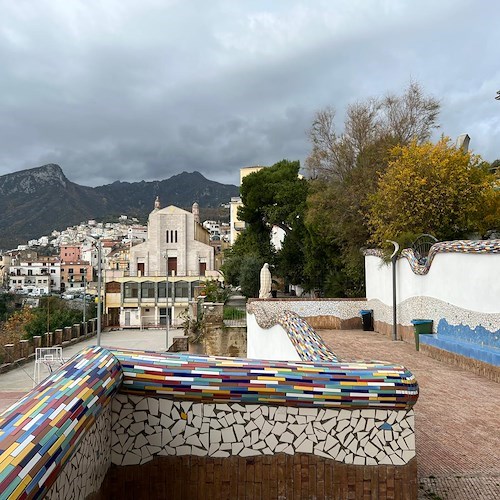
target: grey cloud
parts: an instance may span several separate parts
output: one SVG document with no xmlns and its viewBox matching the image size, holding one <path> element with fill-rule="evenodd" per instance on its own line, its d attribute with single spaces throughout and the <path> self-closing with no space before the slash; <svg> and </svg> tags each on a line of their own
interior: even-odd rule
<svg viewBox="0 0 500 500">
<path fill-rule="evenodd" d="M 198 170 L 217 181 L 237 183 L 240 166 L 272 163 L 283 158 L 304 160 L 310 148 L 306 134 L 315 111 L 331 104 L 338 110 L 339 126 L 347 103 L 392 91 L 397 93 L 413 78 L 442 102 L 441 132 L 454 137 L 463 132 L 471 134 L 473 149 L 490 161 L 500 156 L 500 103 L 492 99 L 500 86 L 496 49 L 500 38 L 496 25 L 500 8 L 493 0 L 479 5 L 469 0 L 434 2 L 383 1 L 305 2 L 155 1 L 139 2 L 112 0 L 77 3 L 48 0 L 32 3 L 0 1 L 0 64 L 3 72 L 0 81 L 0 174 L 57 161 L 72 181 L 95 186 L 116 180 L 132 181 L 165 178 L 185 170 Z"/>
</svg>

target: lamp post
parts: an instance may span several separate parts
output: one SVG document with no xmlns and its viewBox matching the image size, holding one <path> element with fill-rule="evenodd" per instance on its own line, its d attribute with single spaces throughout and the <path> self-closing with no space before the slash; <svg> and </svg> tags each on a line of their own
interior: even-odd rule
<svg viewBox="0 0 500 500">
<path fill-rule="evenodd" d="M 86 321 L 86 277 L 84 273 L 83 280 L 83 285 L 84 290 L 83 295 L 83 323 L 87 322 Z M 85 269 L 85 274 L 86 272 L 86 267 Z"/>
<path fill-rule="evenodd" d="M 391 256 L 392 268 L 392 278 L 393 300 L 393 320 L 392 339 L 393 341 L 397 340 L 397 325 L 396 302 L 396 271 L 397 253 L 399 250 L 399 245 L 397 242 L 390 240 L 385 240 L 389 243 L 393 244 L 394 250 Z"/>
<path fill-rule="evenodd" d="M 165 250 L 164 257 L 166 261 L 166 294 L 165 292 L 166 298 L 166 351 L 168 351 L 169 347 L 169 289 L 168 291 L 169 285 L 169 279 L 168 256 L 168 252 L 166 251 Z"/>
<path fill-rule="evenodd" d="M 101 250 L 101 242 L 98 237 L 97 245 L 98 265 L 98 288 L 97 293 L 98 291 L 97 304 L 97 345 L 100 346 L 101 336 L 101 278 L 102 273 Z"/>
</svg>

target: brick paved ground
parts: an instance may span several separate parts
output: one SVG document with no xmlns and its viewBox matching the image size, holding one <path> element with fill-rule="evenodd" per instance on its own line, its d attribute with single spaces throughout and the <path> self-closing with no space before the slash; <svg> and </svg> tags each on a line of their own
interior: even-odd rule
<svg viewBox="0 0 500 500">
<path fill-rule="evenodd" d="M 387 337 L 376 332 L 344 331 L 319 331 L 331 349 L 342 359 L 375 359 L 401 363 L 415 374 L 420 388 L 420 395 L 415 407 L 416 419 L 416 441 L 421 499 L 448 499 L 459 500 L 500 499 L 500 384 L 453 366 L 437 361 L 415 350 L 414 346 L 401 342 L 393 342 Z"/>
</svg>

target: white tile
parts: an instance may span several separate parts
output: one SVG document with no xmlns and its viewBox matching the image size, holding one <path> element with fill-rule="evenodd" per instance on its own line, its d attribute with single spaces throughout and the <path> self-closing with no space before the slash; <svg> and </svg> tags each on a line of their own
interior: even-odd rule
<svg viewBox="0 0 500 500">
<path fill-rule="evenodd" d="M 374 409 L 365 409 L 364 411 L 363 409 L 362 416 L 365 418 L 375 418 L 375 414 L 376 410 Z"/>
<path fill-rule="evenodd" d="M 208 454 L 209 456 L 213 456 L 213 455 L 216 451 L 220 449 L 220 443 L 211 443 L 209 447 Z"/>
<path fill-rule="evenodd" d="M 184 437 L 185 439 L 188 438 L 188 437 L 198 433 L 198 429 L 194 428 L 195 427 L 186 426 L 184 432 Z"/>
<path fill-rule="evenodd" d="M 195 447 L 201 448 L 202 446 L 201 442 L 197 433 L 186 438 L 186 444 L 188 444 Z"/>
<path fill-rule="evenodd" d="M 220 443 L 221 441 L 221 431 L 213 429 L 211 430 L 210 431 L 210 443 Z"/>
<path fill-rule="evenodd" d="M 228 425 L 228 423 L 225 416 L 221 417 L 219 417 L 218 420 L 222 428 L 226 428 Z"/>
<path fill-rule="evenodd" d="M 230 427 L 222 429 L 222 438 L 223 442 L 227 443 L 231 443 L 236 442 L 236 439 L 235 434 L 232 427 Z"/>
<path fill-rule="evenodd" d="M 208 449 L 209 447 L 209 437 L 208 433 L 202 433 L 204 434 L 200 434 L 199 438 L 204 448 Z"/>
<path fill-rule="evenodd" d="M 294 439 L 294 435 L 288 431 L 285 431 L 280 437 L 280 441 L 283 442 L 288 443 L 292 443 Z"/>
<path fill-rule="evenodd" d="M 232 455 L 238 455 L 239 453 L 243 448 L 243 444 L 241 443 L 232 443 Z"/>
<path fill-rule="evenodd" d="M 268 435 L 265 439 L 265 442 L 270 449 L 273 450 L 275 449 L 279 442 L 275 436 L 271 434 L 272 435 Z"/>
<path fill-rule="evenodd" d="M 193 404 L 193 403 L 188 401 L 185 401 L 181 402 L 181 407 L 184 412 L 184 413 L 188 413 L 190 410 Z"/>
<path fill-rule="evenodd" d="M 127 452 L 123 458 L 122 463 L 122 465 L 126 466 L 127 465 L 137 465 L 139 464 L 141 460 L 140 456 L 136 454 L 131 452 Z"/>
<path fill-rule="evenodd" d="M 266 437 L 266 436 L 270 434 L 273 428 L 273 425 L 267 421 L 265 421 L 262 427 L 259 435 L 260 439 L 262 439 Z"/>
<path fill-rule="evenodd" d="M 152 427 L 153 427 L 160 424 L 160 418 L 156 417 L 151 414 L 148 414 L 148 424 Z"/>
<path fill-rule="evenodd" d="M 348 427 L 350 427 L 350 420 L 342 420 L 338 422 L 338 423 L 335 430 L 338 433 L 342 431 Z"/>
<path fill-rule="evenodd" d="M 222 425 L 221 424 L 217 418 L 211 418 L 210 421 L 210 428 L 213 429 L 221 429 Z"/>
<path fill-rule="evenodd" d="M 213 404 L 203 404 L 203 415 L 207 417 L 215 417 L 214 409 L 215 405 Z"/>
<path fill-rule="evenodd" d="M 380 450 L 376 447 L 370 442 L 369 442 L 365 445 L 364 449 L 365 453 L 369 456 L 371 457 L 375 457 L 379 452 Z"/>
<path fill-rule="evenodd" d="M 138 422 L 130 425 L 128 429 L 128 433 L 131 435 L 136 435 L 143 432 L 144 430 L 144 422 Z"/>
<path fill-rule="evenodd" d="M 307 420 L 306 416 L 300 415 L 296 415 L 298 416 L 295 416 L 297 424 L 307 424 Z"/>
<path fill-rule="evenodd" d="M 291 406 L 287 407 L 279 407 L 281 408 L 286 412 L 289 414 L 294 415 L 298 415 L 299 413 L 299 409 L 296 407 Z"/>
<path fill-rule="evenodd" d="M 177 447 L 185 444 L 185 440 L 182 434 L 178 434 L 178 435 L 174 437 L 174 438 L 169 444 L 170 447 L 175 448 Z"/>
<path fill-rule="evenodd" d="M 385 421 L 387 418 L 387 410 L 377 409 L 375 413 L 375 418 L 379 421 Z"/>
<path fill-rule="evenodd" d="M 323 420 L 337 419 L 339 414 L 339 410 L 333 409 L 325 409 L 325 411 L 323 415 Z"/>
<path fill-rule="evenodd" d="M 163 415 L 165 415 L 170 416 L 172 408 L 173 408 L 173 403 L 171 400 L 167 399 L 160 399 L 159 402 L 159 412 Z"/>
<path fill-rule="evenodd" d="M 171 429 L 171 432 L 173 436 L 176 436 L 178 434 L 182 433 L 185 429 L 186 425 L 186 421 L 181 419 L 181 420 L 176 421 L 174 425 Z"/>
<path fill-rule="evenodd" d="M 365 457 L 355 456 L 353 461 L 354 465 L 365 465 Z"/>
<path fill-rule="evenodd" d="M 227 451 L 232 449 L 232 443 L 224 443 L 224 442 L 220 444 L 220 450 L 224 450 Z"/>
<path fill-rule="evenodd" d="M 228 413 L 225 418 L 228 426 L 232 426 L 235 422 L 235 418 L 233 414 L 232 413 Z"/>
<path fill-rule="evenodd" d="M 285 431 L 287 428 L 286 424 L 281 422 L 275 422 L 272 432 L 274 435 L 281 436 Z"/>
<path fill-rule="evenodd" d="M 166 429 L 162 431 L 162 444 L 160 445 L 164 446 L 170 443 L 171 439 L 172 441 L 172 436 L 170 430 Z"/>
<path fill-rule="evenodd" d="M 135 408 L 135 412 L 144 411 L 149 411 L 148 398 L 143 398 L 142 400 L 138 402 Z"/>
<path fill-rule="evenodd" d="M 191 424 L 194 428 L 199 429 L 201 428 L 202 424 L 202 420 L 201 416 L 197 415 L 195 416 L 194 416 L 191 422 Z"/>
<path fill-rule="evenodd" d="M 163 428 L 169 428 L 174 424 L 174 420 L 167 415 L 166 414 L 162 414 L 160 418 L 160 423 Z M 161 404 L 161 399 L 160 402 Z"/>
<path fill-rule="evenodd" d="M 139 449 L 148 444 L 148 440 L 146 438 L 143 434 L 138 434 L 135 440 L 134 447 L 137 449 Z"/>
<path fill-rule="evenodd" d="M 201 417 L 203 416 L 203 405 L 200 403 L 195 403 L 191 408 L 191 410 L 194 416 Z"/>
<path fill-rule="evenodd" d="M 243 425 L 235 424 L 233 427 L 236 438 L 237 441 L 241 441 L 243 438 L 245 434 L 245 427 L 244 429 Z"/>
<path fill-rule="evenodd" d="M 239 456 L 244 457 L 261 455 L 261 453 L 257 450 L 246 448 L 244 448 L 240 451 Z"/>
<path fill-rule="evenodd" d="M 354 455 L 351 453 L 347 453 L 343 461 L 347 464 L 351 464 L 353 463 Z"/>
<path fill-rule="evenodd" d="M 254 449 L 261 450 L 266 447 L 266 443 L 262 441 L 259 441 L 252 445 L 253 450 Z"/>
<path fill-rule="evenodd" d="M 230 456 L 230 454 L 228 451 L 224 451 L 220 450 L 212 454 L 211 457 L 216 458 L 226 458 Z"/>
<path fill-rule="evenodd" d="M 265 421 L 266 422 L 263 416 L 260 414 L 255 420 L 254 418 L 255 425 L 256 425 L 258 429 L 262 429 L 264 425 Z"/>
<path fill-rule="evenodd" d="M 405 439 L 407 446 L 408 450 L 415 450 L 415 436 L 413 433 L 405 437 Z"/>
<path fill-rule="evenodd" d="M 275 448 L 274 452 L 277 453 L 283 452 L 286 447 L 289 446 L 287 443 L 279 443 Z"/>
<path fill-rule="evenodd" d="M 259 433 L 258 429 L 256 429 L 251 432 L 251 443 L 252 445 L 256 443 L 258 440 Z"/>
<path fill-rule="evenodd" d="M 292 424 L 288 426 L 289 430 L 295 434 L 295 436 L 298 436 L 304 432 L 306 425 L 304 424 Z"/>
<path fill-rule="evenodd" d="M 403 455 L 402 458 L 403 459 L 405 463 L 407 463 L 412 459 L 415 457 L 415 451 L 413 450 L 406 450 L 401 454 Z"/>
<path fill-rule="evenodd" d="M 283 451 L 285 453 L 289 455 L 294 455 L 295 453 L 295 451 L 292 445 L 288 445 Z"/>
<path fill-rule="evenodd" d="M 251 421 L 245 426 L 245 430 L 247 434 L 250 434 L 253 430 L 257 429 L 257 427 L 253 421 Z"/>
<path fill-rule="evenodd" d="M 191 449 L 191 454 L 195 456 L 205 456 L 208 454 L 207 450 L 194 446 L 192 446 Z"/>
</svg>

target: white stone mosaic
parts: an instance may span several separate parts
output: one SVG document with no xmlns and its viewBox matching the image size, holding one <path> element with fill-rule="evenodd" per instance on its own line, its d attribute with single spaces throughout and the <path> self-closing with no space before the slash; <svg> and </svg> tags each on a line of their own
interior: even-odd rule
<svg viewBox="0 0 500 500">
<path fill-rule="evenodd" d="M 500 313 L 483 313 L 466 310 L 435 298 L 424 296 L 408 298 L 397 306 L 397 315 L 398 323 L 405 326 L 412 326 L 411 319 L 433 319 L 435 327 L 442 318 L 445 318 L 450 325 L 466 325 L 473 329 L 478 326 L 482 326 L 489 331 L 494 332 L 500 329 Z M 364 303 L 366 309 L 373 309 L 375 320 L 387 323 L 392 324 L 392 306 L 385 304 L 377 299 L 372 299 Z"/>
<path fill-rule="evenodd" d="M 56 481 L 46 495 L 46 499 L 55 500 L 68 499 L 83 500 L 99 490 L 111 463 L 111 405 L 108 405 L 90 429 L 84 436 L 76 452 L 60 473 Z"/>
<path fill-rule="evenodd" d="M 144 464 L 157 456 L 190 455 L 225 458 L 234 455 L 244 457 L 281 453 L 310 453 L 348 464 L 373 465 L 405 465 L 415 456 L 414 410 L 357 409 L 359 410 L 304 408 L 279 406 L 228 404 L 205 404 L 120 394 L 116 394 L 112 406 L 112 463 L 118 465 Z"/>
<path fill-rule="evenodd" d="M 268 328 L 276 323 L 275 319 L 278 315 L 287 310 L 294 312 L 303 318 L 319 316 L 334 316 L 342 320 L 346 320 L 360 317 L 360 310 L 367 309 L 367 300 L 311 299 L 297 299 L 295 300 L 255 300 L 250 302 L 247 306 L 247 312 L 254 314 L 258 323 L 261 328 Z"/>
</svg>

